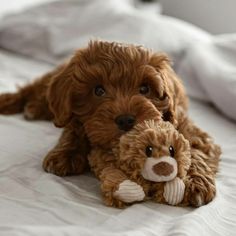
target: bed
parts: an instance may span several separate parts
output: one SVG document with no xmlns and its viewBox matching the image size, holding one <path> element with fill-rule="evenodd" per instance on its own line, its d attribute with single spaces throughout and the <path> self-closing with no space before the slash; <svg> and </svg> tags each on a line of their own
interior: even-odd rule
<svg viewBox="0 0 236 236">
<path fill-rule="evenodd" d="M 212 135 L 217 143 L 221 145 L 223 151 L 219 172 L 216 179 L 217 189 L 217 196 L 212 202 L 205 206 L 196 209 L 175 207 L 148 202 L 137 204 L 121 210 L 104 206 L 101 199 L 99 187 L 99 182 L 90 172 L 82 175 L 62 178 L 44 172 L 41 166 L 43 158 L 56 142 L 62 130 L 55 128 L 52 123 L 44 121 L 29 122 L 24 120 L 22 114 L 11 116 L 0 116 L 0 236 L 37 235 L 68 235 L 72 236 L 83 235 L 133 235 L 137 236 L 146 235 L 215 235 L 235 235 L 236 229 L 236 208 L 235 204 L 236 198 L 236 124 L 234 120 L 235 105 L 231 107 L 232 111 L 224 110 L 208 89 L 199 89 L 206 88 L 201 80 L 196 84 L 192 81 L 184 80 L 191 96 L 189 113 L 193 120 L 201 127 Z M 68 52 L 55 60 L 54 55 L 42 54 L 37 59 L 37 54 L 32 55 L 28 52 L 20 52 L 16 50 L 10 50 L 1 38 L 0 41 L 0 92 L 15 91 L 15 85 L 22 85 L 54 67 L 57 62 L 65 58 Z M 183 61 L 174 65 L 177 71 L 185 78 L 191 73 L 186 70 L 189 54 L 195 55 L 192 48 L 185 52 L 177 51 L 175 47 L 170 48 L 163 44 L 159 44 L 158 47 L 169 52 L 174 58 L 181 57 Z M 119 7 L 119 15 L 125 5 L 125 11 L 128 20 L 128 11 L 131 7 L 130 3 Z M 205 42 L 209 43 L 208 35 L 202 35 L 200 40 Z M 149 42 L 144 38 L 145 43 L 155 48 L 154 42 Z M 84 37 L 77 43 L 82 45 L 88 39 Z M 3 32 L 1 27 L 5 26 L 4 20 L 0 28 L 0 38 Z M 131 34 L 129 40 L 135 40 Z M 231 80 L 231 88 L 235 85 Z M 109 34 L 103 32 L 104 37 Z M 86 2 L 80 0 L 81 4 Z M 109 40 L 113 37 L 109 36 Z"/>
</svg>

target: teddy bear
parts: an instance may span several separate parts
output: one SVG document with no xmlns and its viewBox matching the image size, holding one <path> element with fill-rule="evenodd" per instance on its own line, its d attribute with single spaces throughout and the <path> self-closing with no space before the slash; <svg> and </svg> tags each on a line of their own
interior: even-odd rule
<svg viewBox="0 0 236 236">
<path fill-rule="evenodd" d="M 179 205 L 184 204 L 185 186 L 187 179 L 187 173 L 191 163 L 191 154 L 189 142 L 175 128 L 170 122 L 149 120 L 146 120 L 138 124 L 130 131 L 122 135 L 118 142 L 114 146 L 112 150 L 105 150 L 98 147 L 92 150 L 89 156 L 89 161 L 91 168 L 95 174 L 101 181 L 101 188 L 104 201 L 106 205 L 118 207 L 120 208 L 139 201 L 152 200 L 159 203 L 163 203 L 173 205 Z M 106 167 L 101 172 L 101 163 L 107 163 Z"/>
</svg>

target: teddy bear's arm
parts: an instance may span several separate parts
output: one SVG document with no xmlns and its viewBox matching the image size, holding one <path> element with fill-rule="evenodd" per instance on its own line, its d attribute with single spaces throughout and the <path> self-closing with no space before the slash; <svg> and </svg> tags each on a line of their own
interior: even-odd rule
<svg viewBox="0 0 236 236">
<path fill-rule="evenodd" d="M 120 170 L 115 167 L 106 167 L 102 172 L 100 177 L 101 179 L 101 187 L 104 200 L 107 205 L 111 206 L 122 207 L 127 203 L 131 203 L 144 200 L 145 194 L 142 187 L 136 183 L 128 179 L 124 173 Z"/>
<path fill-rule="evenodd" d="M 118 168 L 116 166 L 116 159 L 112 152 L 108 152 L 100 149 L 93 149 L 90 154 L 88 159 L 89 159 L 90 166 L 93 171 L 97 177 L 101 180 L 101 189 L 104 201 L 106 205 L 111 206 L 119 207 L 119 208 L 123 207 L 128 203 L 130 203 L 143 200 L 145 196 L 144 192 L 141 186 L 134 182 L 129 180 L 127 176 Z"/>
<path fill-rule="evenodd" d="M 193 149 L 191 150 L 192 162 L 190 168 L 187 174 L 185 183 L 186 185 L 185 194 L 183 202 L 184 205 L 191 205 L 197 207 L 199 207 L 211 201 L 214 197 L 216 193 L 215 178 L 215 174 L 209 166 L 204 159 L 208 157 L 200 150 Z"/>
</svg>

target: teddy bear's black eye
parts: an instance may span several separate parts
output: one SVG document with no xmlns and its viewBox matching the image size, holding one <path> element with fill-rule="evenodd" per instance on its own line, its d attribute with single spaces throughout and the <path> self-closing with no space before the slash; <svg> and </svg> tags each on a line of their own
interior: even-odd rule
<svg viewBox="0 0 236 236">
<path fill-rule="evenodd" d="M 170 146 L 169 148 L 169 152 L 171 157 L 174 157 L 175 153 L 173 146 Z"/>
<path fill-rule="evenodd" d="M 147 84 L 143 84 L 141 85 L 139 90 L 140 94 L 144 94 L 142 95 L 148 94 L 150 89 L 148 85 Z"/>
<path fill-rule="evenodd" d="M 105 95 L 105 90 L 103 86 L 101 85 L 97 85 L 94 90 L 95 95 L 99 97 L 100 97 Z"/>
<path fill-rule="evenodd" d="M 146 149 L 146 156 L 149 157 L 152 155 L 153 148 L 151 147 L 153 146 L 147 146 Z"/>
</svg>

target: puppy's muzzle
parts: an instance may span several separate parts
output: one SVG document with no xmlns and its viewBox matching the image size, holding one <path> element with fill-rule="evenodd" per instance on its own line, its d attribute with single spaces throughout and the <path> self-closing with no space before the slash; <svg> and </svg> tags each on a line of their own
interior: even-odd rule
<svg viewBox="0 0 236 236">
<path fill-rule="evenodd" d="M 144 167 L 141 173 L 144 179 L 145 179 L 156 182 L 160 182 L 169 181 L 175 178 L 177 174 L 178 169 L 177 168 L 177 163 L 175 159 L 169 156 L 163 156 L 165 157 L 157 158 L 159 159 L 151 157 L 147 159 L 144 165 Z"/>
<path fill-rule="evenodd" d="M 126 115 L 121 115 L 117 117 L 116 116 L 115 122 L 120 130 L 128 131 L 133 128 L 133 127 L 135 124 L 136 119 L 135 118 L 133 115 L 128 114 Z"/>
</svg>

